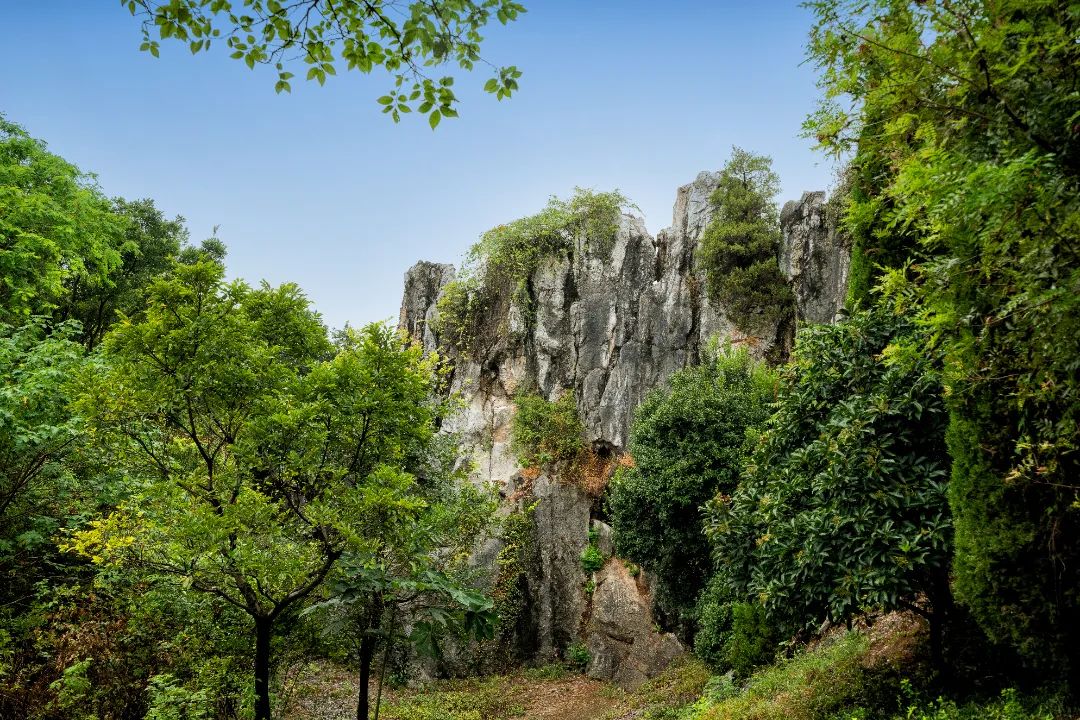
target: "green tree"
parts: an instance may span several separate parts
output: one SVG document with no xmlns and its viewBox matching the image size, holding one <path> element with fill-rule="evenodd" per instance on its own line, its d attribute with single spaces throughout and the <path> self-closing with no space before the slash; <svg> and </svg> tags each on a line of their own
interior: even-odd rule
<svg viewBox="0 0 1080 720">
<path fill-rule="evenodd" d="M 670 378 L 669 387 L 652 391 L 637 409 L 631 431 L 630 450 L 636 466 L 620 469 L 612 483 L 609 500 L 616 549 L 620 555 L 637 562 L 656 575 L 659 605 L 688 635 L 693 623 L 693 604 L 712 573 L 709 545 L 703 533 L 702 506 L 717 493 L 728 494 L 734 491 L 753 431 L 764 423 L 775 389 L 775 378 L 765 366 L 752 360 L 745 349 L 736 351 L 716 352 L 701 365 L 679 371 Z"/>
<path fill-rule="evenodd" d="M 847 221 L 864 236 L 864 288 L 913 259 L 922 300 L 914 309 L 939 340 L 948 359 L 944 380 L 950 408 L 949 448 L 954 460 L 949 495 L 956 526 L 955 589 L 991 637 L 1010 643 L 1037 665 L 1069 673 L 1074 686 L 1080 686 L 1080 635 L 1074 619 L 1080 607 L 1080 455 L 1077 451 L 1080 423 L 1080 371 L 1072 339 L 1080 330 L 1080 135 L 1076 121 L 1080 113 L 1079 46 L 1080 18 L 1074 5 L 1046 0 L 904 2 L 823 0 L 809 3 L 818 19 L 811 37 L 811 55 L 822 67 L 823 104 L 806 126 L 828 149 L 854 153 L 852 164 L 864 180 L 848 206 Z"/>
<path fill-rule="evenodd" d="M 792 314 L 794 298 L 778 267 L 780 233 L 779 216 L 775 201 L 779 188 L 779 177 L 772 171 L 772 158 L 753 154 L 734 146 L 730 159 L 721 172 L 720 182 L 710 199 L 715 212 L 702 236 L 699 261 L 706 271 L 708 293 L 711 298 L 722 305 L 725 312 L 738 327 L 751 330 L 788 317 Z"/>
<path fill-rule="evenodd" d="M 375 550 L 347 551 L 329 578 L 324 594 L 328 597 L 304 611 L 314 615 L 325 633 L 358 664 L 359 689 L 356 718 L 367 719 L 371 703 L 368 690 L 376 652 L 383 651 L 375 703 L 377 717 L 385 675 L 394 649 L 413 650 L 427 657 L 440 658 L 442 638 L 449 634 L 462 641 L 491 637 L 495 620 L 492 599 L 474 588 L 481 583 L 468 560 L 482 535 L 490 529 L 496 507 L 496 496 L 492 488 L 479 488 L 466 481 L 466 469 L 459 461 L 457 436 L 442 433 L 420 447 L 407 464 L 417 477 L 416 494 L 424 501 L 412 524 L 384 528 L 382 545 Z"/>
<path fill-rule="evenodd" d="M 142 49 L 158 57 L 161 40 L 172 39 L 186 44 L 192 53 L 208 50 L 213 42 L 223 42 L 234 59 L 242 60 L 250 68 L 271 64 L 277 72 L 276 92 L 290 91 L 295 69 L 306 70 L 306 80 L 317 80 L 321 85 L 340 68 L 368 73 L 381 67 L 394 77 L 394 88 L 378 101 L 396 122 L 402 114 L 416 110 L 427 116 L 433 130 L 443 117 L 457 117 L 454 77 L 429 78 L 429 69 L 454 64 L 467 72 L 479 63 L 488 64 L 494 72 L 483 88 L 501 100 L 516 91 L 521 73 L 515 66 L 495 67 L 481 57 L 482 30 L 494 18 L 504 25 L 517 19 L 526 9 L 514 0 L 380 0 L 376 2 L 356 0 L 120 0 L 142 23 Z"/>
<path fill-rule="evenodd" d="M 33 495 L 42 500 L 55 493 L 54 483 L 66 475 L 62 460 L 79 435 L 79 421 L 68 412 L 69 389 L 67 385 L 68 376 L 83 364 L 81 349 L 68 338 L 75 328 L 67 327 L 52 336 L 46 335 L 40 321 L 20 327 L 0 326 L 0 378 L 4 378 L 0 391 L 0 468 L 0 515 L 5 531 L 26 525 L 35 515 L 26 504 Z M 39 538 L 42 542 L 49 533 L 46 529 Z"/>
<path fill-rule="evenodd" d="M 425 503 L 412 491 L 416 480 L 402 468 L 405 456 L 432 435 L 431 365 L 384 326 L 344 331 L 332 345 L 317 317 L 295 285 L 252 289 L 241 283 L 223 284 L 221 265 L 204 261 L 182 266 L 150 285 L 148 309 L 139 321 L 125 320 L 110 333 L 104 345 L 106 364 L 85 381 L 89 388 L 78 404 L 138 486 L 130 499 L 74 538 L 70 547 L 100 562 L 122 562 L 147 574 L 174 578 L 182 588 L 215 596 L 249 616 L 254 640 L 255 718 L 270 718 L 271 641 L 280 620 L 295 618 L 294 612 L 321 584 L 346 550 L 376 552 L 391 535 L 387 529 L 409 527 Z"/>
<path fill-rule="evenodd" d="M 62 300 L 66 286 L 75 283 L 104 283 L 109 273 L 121 263 L 120 251 L 125 224 L 96 187 L 92 178 L 58 156 L 48 152 L 42 142 L 29 137 L 22 128 L 0 116 L 0 322 L 19 326 L 32 315 L 48 315 Z"/>
<path fill-rule="evenodd" d="M 0 578 L 0 618 L 7 619 L 27 609 L 34 595 L 33 586 L 50 567 L 54 533 L 67 526 L 83 507 L 76 500 L 81 490 L 66 461 L 80 439 L 81 421 L 69 411 L 70 388 L 67 379 L 85 363 L 81 347 L 70 338 L 78 328 L 66 326 L 50 336 L 39 321 L 14 328 L 0 324 Z M 15 633 L 14 641 L 20 636 L 12 624 L 6 628 Z M 0 666 L 6 665 L 0 653 Z"/>
<path fill-rule="evenodd" d="M 883 308 L 871 313 L 858 313 L 840 325 L 807 327 L 798 336 L 793 363 L 783 369 L 779 403 L 735 493 L 717 496 L 709 505 L 707 529 L 719 571 L 734 598 L 763 605 L 771 621 L 784 632 L 815 628 L 824 621 L 842 622 L 869 610 L 908 608 L 930 618 L 936 650 L 940 650 L 942 623 L 950 605 L 948 578 L 952 528 L 945 497 L 949 465 L 944 436 L 947 416 L 940 390 L 940 358 L 921 351 L 912 322 Z M 920 595 L 929 599 L 930 608 L 916 604 Z"/>
<path fill-rule="evenodd" d="M 113 203 L 114 211 L 125 223 L 123 235 L 116 238 L 118 243 L 115 249 L 120 257 L 120 263 L 105 276 L 76 276 L 68 278 L 58 308 L 54 314 L 60 321 L 78 320 L 81 325 L 81 339 L 86 348 L 93 351 L 109 328 L 123 315 L 133 316 L 141 310 L 145 301 L 143 293 L 152 280 L 170 269 L 186 244 L 188 234 L 181 218 L 167 220 L 150 199 L 129 202 L 118 198 Z"/>
</svg>

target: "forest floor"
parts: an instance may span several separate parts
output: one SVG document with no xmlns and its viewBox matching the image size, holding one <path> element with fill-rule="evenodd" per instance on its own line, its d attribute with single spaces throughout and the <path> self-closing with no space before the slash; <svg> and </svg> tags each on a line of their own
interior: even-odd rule
<svg viewBox="0 0 1080 720">
<path fill-rule="evenodd" d="M 581 675 L 548 671 L 454 681 L 442 681 L 419 688 L 388 688 L 384 691 L 380 720 L 469 720 L 474 717 L 486 720 L 597 720 L 619 705 L 623 695 L 617 688 Z M 284 717 L 300 720 L 347 720 L 355 717 L 357 681 L 342 668 L 326 664 L 316 664 L 306 668 L 287 682 L 282 704 Z"/>
<path fill-rule="evenodd" d="M 515 674 L 436 682 L 417 688 L 387 688 L 383 695 L 380 720 L 618 720 L 628 717 L 638 717 L 645 708 L 690 701 L 700 694 L 708 673 L 697 663 L 689 662 L 674 668 L 658 682 L 650 683 L 636 693 L 628 693 L 607 683 L 597 681 L 556 666 L 521 671 Z M 354 718 L 357 686 L 355 675 L 338 666 L 326 663 L 314 663 L 298 669 L 286 679 L 279 701 L 283 716 L 292 720 L 347 720 Z"/>
</svg>

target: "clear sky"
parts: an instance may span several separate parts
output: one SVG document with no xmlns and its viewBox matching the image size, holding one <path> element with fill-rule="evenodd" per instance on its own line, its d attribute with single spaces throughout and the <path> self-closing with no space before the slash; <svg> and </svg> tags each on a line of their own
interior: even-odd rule
<svg viewBox="0 0 1080 720">
<path fill-rule="evenodd" d="M 216 224 L 229 249 L 229 273 L 252 282 L 298 282 L 331 326 L 397 318 L 404 271 L 418 259 L 455 263 L 484 229 L 539 210 L 553 193 L 564 197 L 576 186 L 620 190 L 640 206 L 652 233 L 668 225 L 675 191 L 702 170 L 721 168 L 733 144 L 773 156 L 786 200 L 832 184 L 833 166 L 798 133 L 817 96 L 814 67 L 802 64 L 810 15 L 793 1 L 522 0 L 530 11 L 514 24 L 491 28 L 482 53 L 496 64 L 515 64 L 524 71 L 519 95 L 502 103 L 479 91 L 487 75 L 458 75 L 461 118 L 444 121 L 435 133 L 417 116 L 394 125 L 373 101 L 391 86 L 387 76 L 343 72 L 323 86 L 295 81 L 292 95 L 273 93 L 273 72 L 248 69 L 218 48 L 193 57 L 183 45 L 163 41 L 160 60 L 139 52 L 139 23 L 115 0 L 0 0 L 0 111 L 82 169 L 96 173 L 106 194 L 154 199 L 165 212 L 186 217 L 194 240 L 207 236 Z"/>
</svg>

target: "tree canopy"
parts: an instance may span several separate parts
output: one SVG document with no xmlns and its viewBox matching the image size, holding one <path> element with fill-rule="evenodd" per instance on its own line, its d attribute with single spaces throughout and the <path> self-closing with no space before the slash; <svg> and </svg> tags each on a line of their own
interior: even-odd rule
<svg viewBox="0 0 1080 720">
<path fill-rule="evenodd" d="M 1080 606 L 1080 532 L 1077 498 L 1080 367 L 1072 340 L 1080 330 L 1080 139 L 1079 16 L 1074 5 L 1046 0 L 908 2 L 815 0 L 810 52 L 822 71 L 823 103 L 806 128 L 827 149 L 852 155 L 852 184 L 845 222 L 854 234 L 852 302 L 870 304 L 873 284 L 914 288 L 908 312 L 928 329 L 927 347 L 940 349 L 946 359 L 943 378 L 950 415 L 948 436 L 952 465 L 949 498 L 956 528 L 955 589 L 989 635 L 1020 650 L 1033 665 L 1071 675 L 1074 687 L 1080 685 L 1077 624 L 1071 621 Z"/>
<path fill-rule="evenodd" d="M 393 77 L 393 88 L 377 100 L 396 123 L 403 114 L 419 111 L 434 129 L 444 117 L 456 117 L 458 99 L 453 89 L 454 76 L 433 77 L 428 73 L 452 64 L 469 72 L 478 64 L 489 65 L 493 74 L 484 84 L 484 90 L 501 100 L 515 93 L 521 73 L 515 66 L 495 67 L 481 56 L 482 30 L 494 19 L 504 25 L 517 19 L 526 9 L 514 0 L 379 0 L 372 2 L 365 0 L 119 0 L 142 24 L 142 50 L 158 57 L 163 39 L 184 43 L 193 54 L 209 50 L 213 43 L 224 43 L 232 58 L 243 61 L 250 69 L 258 65 L 272 66 L 277 73 L 276 92 L 289 92 L 297 70 L 321 85 L 340 69 L 369 73 L 381 68 Z"/>
<path fill-rule="evenodd" d="M 735 146 L 731 157 L 722 170 L 718 186 L 710 198 L 715 211 L 702 236 L 700 248 L 700 263 L 705 268 L 708 293 L 739 328 L 746 330 L 759 329 L 762 325 L 791 316 L 793 296 L 778 267 L 780 234 L 779 215 L 775 201 L 779 188 L 779 178 L 773 170 L 771 157 L 752 154 Z"/>
<path fill-rule="evenodd" d="M 20 324 L 31 316 L 49 314 L 62 301 L 65 285 L 73 283 L 102 283 L 121 262 L 120 251 L 125 223 L 112 209 L 92 178 L 58 156 L 49 152 L 43 143 L 30 137 L 23 129 L 0 116 L 0 322 Z"/>
<path fill-rule="evenodd" d="M 779 403 L 736 491 L 720 493 L 710 504 L 707 531 L 713 543 L 717 567 L 733 596 L 763 605 L 773 622 L 789 633 L 830 620 L 837 623 L 872 609 L 918 608 L 915 601 L 925 595 L 942 614 L 949 608 L 948 571 L 952 529 L 945 499 L 949 463 L 944 437 L 947 418 L 940 392 L 939 371 L 933 356 L 903 353 L 900 345 L 913 330 L 910 322 L 883 309 L 871 314 L 857 315 L 837 326 L 814 326 L 800 332 L 793 363 L 783 369 Z"/>
<path fill-rule="evenodd" d="M 255 716 L 269 718 L 270 646 L 274 625 L 284 613 L 313 594 L 345 551 L 379 555 L 383 543 L 404 542 L 426 504 L 404 464 L 434 433 L 431 364 L 384 326 L 342 331 L 333 344 L 296 286 L 250 288 L 241 283 L 224 284 L 221 265 L 206 261 L 181 266 L 151 285 L 145 318 L 120 324 L 106 339 L 104 363 L 79 404 L 136 482 L 137 491 L 115 511 L 76 536 L 72 547 L 100 562 L 112 559 L 148 573 L 174 576 L 183 587 L 218 597 L 251 617 L 255 644 Z"/>
</svg>

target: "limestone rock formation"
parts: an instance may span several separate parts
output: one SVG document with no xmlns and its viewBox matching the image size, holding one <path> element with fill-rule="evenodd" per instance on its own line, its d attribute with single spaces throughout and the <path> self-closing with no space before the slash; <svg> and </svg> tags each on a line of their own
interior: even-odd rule
<svg viewBox="0 0 1080 720">
<path fill-rule="evenodd" d="M 588 533 L 581 528 L 588 528 L 592 501 L 575 484 L 563 482 L 542 474 L 533 482 L 532 497 L 538 502 L 533 513 L 535 529 L 534 566 L 538 571 L 536 575 L 527 579 L 530 594 L 534 599 L 532 612 L 537 632 L 535 647 L 538 658 L 553 659 L 575 641 L 587 600 L 582 590 L 587 579 L 580 563 L 581 554 L 588 542 Z"/>
<path fill-rule="evenodd" d="M 781 271 L 790 282 L 795 293 L 799 320 L 814 323 L 829 323 L 835 320 L 843 305 L 850 262 L 850 249 L 842 235 L 828 216 L 828 206 L 824 192 L 806 192 L 799 201 L 790 201 L 782 208 L 781 221 L 783 233 L 779 263 Z"/>
<path fill-rule="evenodd" d="M 436 313 L 436 303 L 441 291 L 454 278 L 455 270 L 453 265 L 422 261 L 415 264 L 406 274 L 402 303 L 399 315 L 400 327 L 424 344 L 425 348 L 434 349 L 438 346 L 438 341 L 431 327 L 431 322 Z"/>
<path fill-rule="evenodd" d="M 782 347 L 784 332 L 775 326 L 739 329 L 706 297 L 703 272 L 696 267 L 695 251 L 712 212 L 709 200 L 720 174 L 703 172 L 677 192 L 672 226 L 651 237 L 640 217 L 623 214 L 613 243 L 597 243 L 579 236 L 572 251 L 545 260 L 528 280 L 529 312 L 511 303 L 488 320 L 487 342 L 468 355 L 440 346 L 436 320 L 438 295 L 455 274 L 452 266 L 421 262 L 407 272 L 399 325 L 431 351 L 438 350 L 454 364 L 449 390 L 463 397 L 463 409 L 443 422 L 473 454 L 475 482 L 493 482 L 506 499 L 505 511 L 522 506 L 528 497 L 539 501 L 534 512 L 536 548 L 529 588 L 528 626 L 536 636 L 519 638 L 523 653 L 539 662 L 555 659 L 584 634 L 595 659 L 590 672 L 631 686 L 667 661 L 648 662 L 647 653 L 663 659 L 679 651 L 674 638 L 654 631 L 649 596 L 641 582 L 626 582 L 616 561 L 605 567 L 589 604 L 579 557 L 603 503 L 574 483 L 544 475 L 526 481 L 509 443 L 515 392 L 526 387 L 552 400 L 572 391 L 588 442 L 605 473 L 610 474 L 627 447 L 633 411 L 651 389 L 661 386 L 673 372 L 698 362 L 709 340 L 716 335 L 761 357 Z M 811 193 L 785 208 L 781 266 L 794 285 L 800 319 L 830 322 L 840 308 L 848 255 L 824 220 L 823 193 Z M 489 563 L 498 549 L 489 547 L 477 557 Z"/>
<path fill-rule="evenodd" d="M 616 558 L 611 558 L 597 575 L 592 601 L 592 610 L 586 629 L 586 644 L 591 658 L 586 673 L 593 678 L 611 681 L 623 688 L 632 690 L 664 670 L 675 659 L 683 653 L 682 646 L 673 634 L 657 632 L 654 625 L 648 590 L 643 576 L 632 577 L 623 562 Z"/>
</svg>

